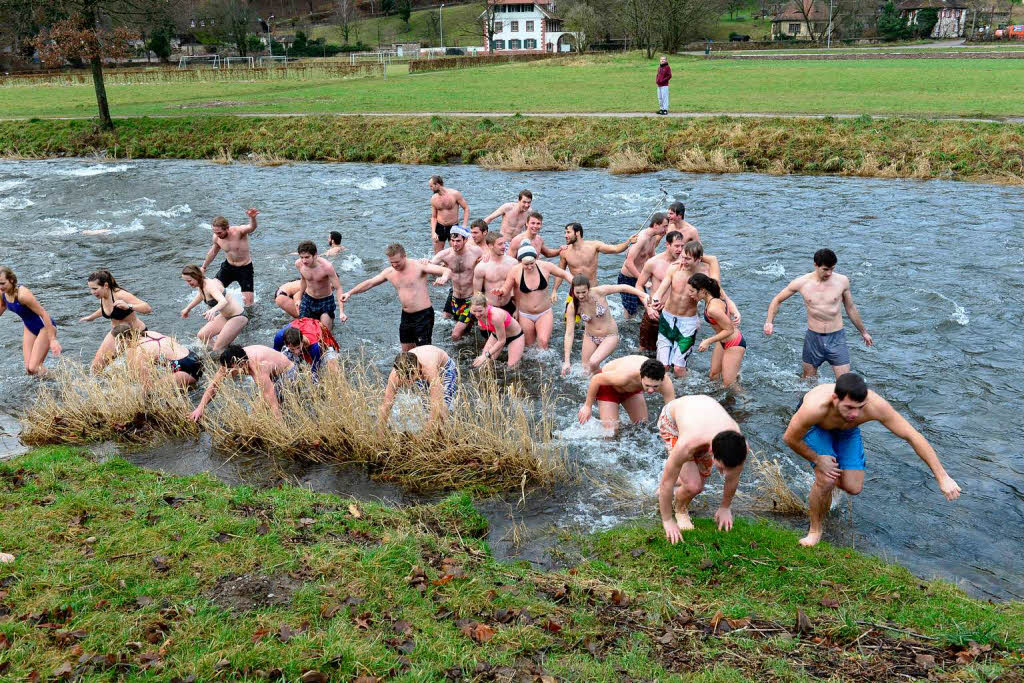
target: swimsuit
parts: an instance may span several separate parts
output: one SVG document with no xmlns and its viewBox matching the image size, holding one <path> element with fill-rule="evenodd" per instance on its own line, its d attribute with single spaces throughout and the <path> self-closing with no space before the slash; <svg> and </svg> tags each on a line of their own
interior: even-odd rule
<svg viewBox="0 0 1024 683">
<path fill-rule="evenodd" d="M 511 299 L 503 305 L 498 307 L 506 311 L 511 316 L 515 316 L 517 312 L 517 308 L 514 299 L 509 298 Z"/>
<path fill-rule="evenodd" d="M 242 292 L 252 293 L 254 290 L 254 271 L 252 262 L 242 266 L 236 266 L 229 263 L 225 260 L 222 264 L 216 277 L 223 285 L 226 289 L 231 283 L 238 282 Z"/>
<path fill-rule="evenodd" d="M 633 397 L 641 394 L 641 390 L 630 392 L 621 392 L 612 387 L 607 385 L 602 385 L 598 390 L 596 400 L 621 404 Z"/>
<path fill-rule="evenodd" d="M 747 348 L 747 344 L 741 332 L 737 329 L 737 336 L 733 338 L 722 341 L 723 348 L 727 349 L 735 347 Z M 716 333 L 720 331 L 719 327 L 713 319 L 708 316 L 707 308 L 707 304 L 705 304 L 704 318 L 711 326 Z"/>
<path fill-rule="evenodd" d="M 450 289 L 445 305 L 444 311 L 452 316 L 457 323 L 473 324 L 474 318 L 470 311 L 470 299 L 454 297 L 453 289 Z"/>
<path fill-rule="evenodd" d="M 521 272 L 521 277 L 519 287 L 520 291 L 525 294 L 546 290 L 548 286 L 548 282 L 544 275 L 543 271 L 538 267 L 537 269 L 539 277 L 537 287 L 530 289 L 525 282 L 525 268 Z"/>
<path fill-rule="evenodd" d="M 669 405 L 665 405 L 661 411 L 658 420 L 658 429 L 660 437 L 666 445 L 669 452 L 674 448 L 680 436 L 677 423 L 672 416 L 669 410 Z M 712 456 L 711 451 L 707 451 L 694 459 L 694 463 L 697 465 L 699 474 L 704 478 L 709 477 L 713 469 Z"/>
<path fill-rule="evenodd" d="M 685 368 L 688 358 L 693 350 L 700 319 L 696 316 L 678 316 L 662 310 L 658 322 L 657 353 L 657 359 L 665 365 L 672 365 Z"/>
<path fill-rule="evenodd" d="M 184 372 L 189 375 L 194 379 L 198 381 L 203 371 L 202 361 L 193 351 L 189 350 L 187 355 L 180 359 L 166 359 L 162 357 L 161 344 L 167 336 L 153 337 L 147 335 L 139 344 L 153 342 L 157 344 L 159 356 L 158 361 L 162 362 L 170 369 L 172 373 L 180 372 Z"/>
<path fill-rule="evenodd" d="M 494 306 L 488 305 L 486 313 L 487 321 L 478 323 L 481 329 L 489 332 L 489 337 L 497 337 L 493 323 L 491 319 L 491 312 Z M 524 333 L 522 329 L 519 333 L 511 337 L 506 337 L 505 344 L 506 348 L 513 342 L 523 336 Z M 508 315 L 505 319 L 503 326 L 505 329 L 509 326 L 512 320 L 512 316 Z"/>
<path fill-rule="evenodd" d="M 435 314 L 432 306 L 412 313 L 402 311 L 399 330 L 400 344 L 413 344 L 417 346 L 431 345 Z"/>
<path fill-rule="evenodd" d="M 299 316 L 302 318 L 312 318 L 319 319 L 322 314 L 327 314 L 334 320 L 337 307 L 336 297 L 332 294 L 322 298 L 315 298 L 311 296 L 306 292 L 303 292 L 299 307 Z"/>
<path fill-rule="evenodd" d="M 552 310 L 553 309 L 549 308 L 539 313 L 530 313 L 523 311 L 519 311 L 519 316 L 524 317 L 530 320 L 535 323 L 541 317 L 547 314 L 552 314 Z"/>
<path fill-rule="evenodd" d="M 807 330 L 805 334 L 802 356 L 802 361 L 816 368 L 826 361 L 833 366 L 850 365 L 850 356 L 844 329 L 840 329 L 834 332 L 822 333 Z"/>
<path fill-rule="evenodd" d="M 18 301 L 17 289 L 21 287 L 18 285 L 15 292 L 13 301 L 8 301 L 4 295 L 4 302 L 9 310 L 21 318 L 26 328 L 32 334 L 37 336 L 45 325 L 41 317 L 26 306 Z"/>
<path fill-rule="evenodd" d="M 435 233 L 439 241 L 443 243 L 450 240 L 451 228 L 456 224 L 447 225 L 437 222 L 435 228 Z"/>
<path fill-rule="evenodd" d="M 596 307 L 595 314 L 593 318 L 585 313 L 581 312 L 579 315 L 583 322 L 590 322 L 594 318 L 603 317 L 607 312 L 607 307 L 602 307 L 599 303 Z"/>
<path fill-rule="evenodd" d="M 458 370 L 455 361 L 450 357 L 438 374 L 438 381 L 443 381 L 444 395 L 444 402 L 449 411 L 453 410 L 454 401 L 457 391 Z M 430 383 L 426 380 L 417 380 L 415 384 L 418 389 L 429 390 Z"/>
<path fill-rule="evenodd" d="M 205 292 L 200 292 L 204 298 L 204 302 L 211 310 L 220 303 L 214 298 L 205 298 L 206 296 Z M 222 308 L 222 310 L 218 311 L 218 314 L 224 317 L 225 321 L 233 319 L 234 317 L 238 317 L 242 315 L 242 313 L 240 313 L 230 316 L 225 315 Z M 226 292 L 224 296 L 227 296 Z"/>
<path fill-rule="evenodd" d="M 109 314 L 104 310 L 102 301 L 100 301 L 100 310 L 102 317 L 116 321 L 122 321 L 133 313 L 135 310 L 129 309 L 118 308 L 115 301 L 110 314 Z"/>
<path fill-rule="evenodd" d="M 636 313 L 641 305 L 640 299 L 636 295 L 628 293 L 622 293 L 620 294 L 623 307 L 630 316 Z M 637 282 L 637 278 L 625 275 L 620 272 L 617 279 L 617 284 L 624 285 L 635 286 Z"/>
</svg>

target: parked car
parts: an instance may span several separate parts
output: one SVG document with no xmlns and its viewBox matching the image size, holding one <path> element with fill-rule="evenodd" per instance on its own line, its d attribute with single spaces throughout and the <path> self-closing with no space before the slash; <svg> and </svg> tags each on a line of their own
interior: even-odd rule
<svg viewBox="0 0 1024 683">
<path fill-rule="evenodd" d="M 448 47 L 445 51 L 445 56 L 464 56 L 465 52 L 463 49 L 455 47 Z"/>
<path fill-rule="evenodd" d="M 733 32 L 729 34 L 729 40 L 732 42 L 746 42 L 750 41 L 750 35 L 740 34 Z"/>
</svg>

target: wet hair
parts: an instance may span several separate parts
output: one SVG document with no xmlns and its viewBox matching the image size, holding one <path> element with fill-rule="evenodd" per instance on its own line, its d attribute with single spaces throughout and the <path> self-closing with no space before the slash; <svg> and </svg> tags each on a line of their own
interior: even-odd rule
<svg viewBox="0 0 1024 683">
<path fill-rule="evenodd" d="M 205 282 L 205 277 L 203 272 L 198 266 L 190 264 L 183 267 L 181 274 L 197 281 L 198 283 L 198 288 L 200 292 L 204 292 Z"/>
<path fill-rule="evenodd" d="M 317 248 L 314 242 L 308 240 L 304 240 L 299 243 L 297 249 L 298 255 L 307 254 L 315 256 L 317 253 Z"/>
<path fill-rule="evenodd" d="M 389 257 L 401 255 L 401 256 L 405 256 L 406 254 L 405 248 L 399 243 L 392 243 L 387 246 L 386 251 L 386 255 Z"/>
<path fill-rule="evenodd" d="M 482 233 L 486 233 L 489 232 L 489 227 L 487 223 L 482 219 L 477 219 L 472 221 L 470 225 L 470 229 L 475 227 L 479 228 Z"/>
<path fill-rule="evenodd" d="M 485 243 L 490 246 L 493 246 L 498 239 L 503 236 L 500 232 L 490 232 L 488 231 L 484 238 Z"/>
<path fill-rule="evenodd" d="M 90 274 L 88 278 L 88 282 L 95 282 L 102 286 L 107 285 L 112 292 L 120 289 L 110 271 L 105 269 L 99 269 Z"/>
<path fill-rule="evenodd" d="M 408 379 L 415 375 L 419 370 L 419 360 L 417 356 L 409 350 L 396 355 L 393 363 L 393 367 L 397 374 L 404 379 Z"/>
<path fill-rule="evenodd" d="M 591 284 L 589 279 L 585 274 L 579 273 L 572 278 L 570 288 L 570 295 L 577 301 L 575 290 L 576 286 L 585 286 L 590 288 Z"/>
<path fill-rule="evenodd" d="M 532 192 L 528 189 L 524 189 L 519 192 L 518 199 L 524 198 L 524 196 L 532 200 L 533 198 Z"/>
<path fill-rule="evenodd" d="M 652 227 L 666 221 L 667 219 L 667 214 L 660 212 L 656 212 L 651 216 L 650 225 Z"/>
<path fill-rule="evenodd" d="M 667 244 L 672 244 L 678 239 L 684 237 L 680 231 L 673 230 L 666 233 L 666 240 Z"/>
<path fill-rule="evenodd" d="M 445 185 L 442 177 L 438 175 L 432 175 L 430 178 L 431 181 L 436 184 L 441 186 Z"/>
<path fill-rule="evenodd" d="M 227 219 L 223 216 L 218 216 L 213 219 L 211 224 L 213 228 L 221 227 L 226 229 L 229 227 L 229 223 Z"/>
<path fill-rule="evenodd" d="M 138 331 L 131 325 L 126 323 L 119 323 L 112 328 L 111 334 L 114 340 L 130 339 L 138 335 Z"/>
<path fill-rule="evenodd" d="M 640 377 L 660 381 L 664 379 L 666 371 L 665 366 L 659 361 L 650 357 L 641 365 L 640 372 Z"/>
<path fill-rule="evenodd" d="M 0 272 L 4 277 L 13 287 L 17 287 L 17 277 L 11 268 L 4 266 L 0 266 Z"/>
<path fill-rule="evenodd" d="M 340 245 L 342 240 L 342 234 L 338 231 L 331 231 L 329 234 L 329 245 Z"/>
<path fill-rule="evenodd" d="M 723 430 L 714 436 L 711 443 L 713 457 L 723 464 L 727 468 L 733 468 L 742 464 L 746 458 L 748 449 L 746 439 L 740 432 L 733 430 Z"/>
<path fill-rule="evenodd" d="M 694 240 L 690 240 L 684 246 L 684 252 L 692 258 L 699 260 L 704 256 L 704 251 L 701 242 Z"/>
<path fill-rule="evenodd" d="M 848 397 L 857 402 L 866 401 L 868 393 L 868 387 L 863 377 L 858 374 L 852 372 L 848 372 L 843 374 L 836 380 L 834 392 L 837 398 L 841 400 Z"/>
<path fill-rule="evenodd" d="M 481 306 L 486 307 L 488 303 L 487 299 L 485 294 L 481 292 L 476 292 L 471 296 L 470 301 L 470 307 Z"/>
<path fill-rule="evenodd" d="M 300 346 L 303 336 L 301 332 L 296 327 L 289 327 L 284 333 L 282 340 L 286 346 Z"/>
<path fill-rule="evenodd" d="M 834 251 L 826 247 L 815 252 L 813 257 L 813 261 L 816 267 L 820 266 L 833 267 L 837 264 L 837 257 Z"/>
<path fill-rule="evenodd" d="M 530 211 L 527 215 L 527 221 L 532 218 L 535 218 L 541 221 L 543 220 L 543 216 L 537 211 Z"/>
<path fill-rule="evenodd" d="M 230 344 L 222 351 L 218 357 L 218 362 L 220 366 L 231 368 L 239 365 L 247 361 L 248 357 L 243 347 L 236 344 Z"/>
<path fill-rule="evenodd" d="M 713 298 L 721 298 L 721 289 L 717 281 L 702 273 L 697 273 L 689 277 L 688 284 L 695 289 L 709 292 Z"/>
<path fill-rule="evenodd" d="M 578 222 L 573 222 L 566 224 L 567 229 L 571 227 L 574 233 L 581 237 L 583 236 L 583 226 Z"/>
<path fill-rule="evenodd" d="M 668 209 L 673 212 L 681 218 L 684 218 L 685 214 L 685 206 L 683 202 L 678 201 L 671 204 Z"/>
</svg>

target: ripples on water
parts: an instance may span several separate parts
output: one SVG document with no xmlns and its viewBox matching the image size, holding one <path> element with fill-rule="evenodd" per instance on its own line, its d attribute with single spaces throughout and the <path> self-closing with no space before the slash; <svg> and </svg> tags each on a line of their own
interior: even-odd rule
<svg viewBox="0 0 1024 683">
<path fill-rule="evenodd" d="M 781 443 L 781 434 L 805 385 L 797 376 L 805 318 L 798 298 L 784 303 L 771 339 L 760 332 L 769 299 L 792 278 L 811 269 L 811 253 L 827 245 L 839 254 L 838 270 L 851 276 L 855 299 L 877 345 L 865 350 L 851 324 L 847 326 L 854 366 L 925 434 L 965 493 L 955 505 L 944 502 L 929 472 L 907 445 L 875 424 L 866 428 L 867 486 L 854 502 L 852 526 L 844 513 L 830 518 L 829 538 L 900 561 L 921 574 L 947 577 L 980 594 L 1024 597 L 1024 570 L 1020 556 L 1024 525 L 1019 387 L 1024 311 L 1017 294 L 1024 272 L 1024 201 L 1018 188 L 959 183 L 746 175 L 706 176 L 665 172 L 624 178 L 598 171 L 506 173 L 471 167 L 297 164 L 274 168 L 175 161 L 100 163 L 82 160 L 0 163 L 0 263 L 11 265 L 57 320 L 66 354 L 89 361 L 107 326 L 75 322 L 96 307 L 84 280 L 94 268 L 109 267 L 124 287 L 155 305 L 149 326 L 188 341 L 200 324 L 176 316 L 192 294 L 177 276 L 183 263 L 201 263 L 210 242 L 209 221 L 219 213 L 240 225 L 249 206 L 262 209 L 253 245 L 257 279 L 256 312 L 241 342 L 266 344 L 286 318 L 271 304 L 275 286 L 296 277 L 291 251 L 306 237 L 325 247 L 328 230 L 341 230 L 348 250 L 335 262 L 346 289 L 387 266 L 382 249 L 392 241 L 403 241 L 413 257 L 429 256 L 427 177 L 434 172 L 465 193 L 476 218 L 529 187 L 546 219 L 543 234 L 550 244 L 560 244 L 564 223 L 579 219 L 587 237 L 616 242 L 634 230 L 662 200 L 661 188 L 688 203 L 687 218 L 699 228 L 708 252 L 722 258 L 725 284 L 742 311 L 749 345 L 742 376 L 745 393 L 729 398 L 707 380 L 708 354 L 694 354 L 694 372 L 676 391 L 717 395 L 741 423 L 755 450 L 784 460 L 795 487 L 805 491 L 810 474 Z M 557 434 L 595 479 L 622 478 L 635 492 L 624 503 L 586 485 L 558 493 L 557 500 L 533 499 L 518 514 L 534 521 L 605 527 L 629 515 L 654 513 L 647 503 L 660 477 L 664 449 L 650 427 L 626 427 L 614 441 L 604 438 L 596 421 L 580 427 L 575 417 L 587 384 L 578 370 L 558 380 L 560 351 L 529 352 L 517 382 L 554 381 Z M 351 320 L 337 331 L 348 350 L 363 349 L 382 370 L 397 347 L 398 306 L 389 286 L 358 296 L 346 307 Z M 9 315 L 0 321 L 0 412 L 17 413 L 33 384 L 21 374 L 20 324 Z M 392 495 L 361 478 L 319 467 L 294 473 L 312 486 Z M 201 449 L 192 455 L 158 450 L 137 457 L 147 464 L 186 472 L 224 464 Z M 453 346 L 446 338 L 452 325 L 439 319 L 434 341 L 467 362 L 476 351 L 471 342 Z M 635 350 L 635 323 L 621 324 L 622 310 L 614 296 L 612 309 L 623 330 L 618 356 Z M 600 280 L 613 283 L 622 258 L 602 257 Z M 553 335 L 553 348 L 561 349 L 560 324 Z M 431 290 L 438 310 L 446 292 Z"/>
</svg>

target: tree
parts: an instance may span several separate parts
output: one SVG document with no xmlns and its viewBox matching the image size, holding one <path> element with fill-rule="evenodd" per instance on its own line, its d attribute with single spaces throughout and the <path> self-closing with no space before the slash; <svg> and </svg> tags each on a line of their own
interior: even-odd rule
<svg viewBox="0 0 1024 683">
<path fill-rule="evenodd" d="M 171 54 L 171 40 L 173 33 L 170 27 L 161 27 L 154 30 L 146 44 L 147 49 L 155 54 L 160 61 L 166 63 L 168 62 Z"/>
<path fill-rule="evenodd" d="M 564 25 L 576 35 L 578 51 L 585 52 L 595 40 L 600 33 L 601 19 L 594 7 L 582 0 L 572 3 L 564 13 Z"/>
<path fill-rule="evenodd" d="M 653 57 L 655 45 L 657 14 L 657 0 L 625 0 L 623 7 L 623 17 L 625 21 L 627 33 L 636 48 L 644 50 L 648 59 Z"/>
<path fill-rule="evenodd" d="M 667 52 L 677 52 L 685 43 L 706 37 L 718 21 L 725 8 L 725 0 L 658 0 L 659 11 L 656 20 L 656 24 L 662 49 Z"/>
<path fill-rule="evenodd" d="M 335 0 L 334 7 L 334 14 L 335 20 L 340 28 L 345 44 L 349 43 L 352 26 L 357 17 L 356 0 Z"/>
<path fill-rule="evenodd" d="M 496 15 L 501 6 L 491 0 L 485 4 L 484 12 L 480 15 L 484 22 L 483 26 L 486 39 L 486 48 L 488 52 L 493 52 L 493 48 L 495 29 Z"/>
<path fill-rule="evenodd" d="M 929 37 L 938 21 L 938 10 L 934 8 L 925 8 L 918 11 L 915 16 L 914 27 L 914 31 L 918 37 Z"/>
<path fill-rule="evenodd" d="M 410 21 L 412 10 L 412 0 L 398 0 L 397 5 L 397 14 L 405 24 L 406 30 L 410 30 Z"/>
<path fill-rule="evenodd" d="M 880 16 L 877 21 L 877 31 L 879 36 L 891 41 L 900 40 L 904 40 L 910 37 L 912 32 L 907 25 L 906 18 L 900 15 L 891 1 L 886 3 Z"/>
<path fill-rule="evenodd" d="M 726 7 L 730 19 L 735 19 L 735 13 L 743 9 L 747 6 L 747 0 L 727 0 Z"/>
<path fill-rule="evenodd" d="M 219 37 L 235 46 L 240 56 L 248 56 L 249 50 L 248 37 L 255 25 L 255 16 L 254 11 L 247 0 L 215 0 L 209 7 L 209 11 L 214 18 L 216 32 Z"/>
<path fill-rule="evenodd" d="M 816 32 L 817 24 L 822 18 L 821 14 L 828 11 L 822 8 L 815 0 L 796 0 L 795 4 L 797 11 L 803 19 L 808 31 L 811 41 L 818 42 L 823 38 L 823 32 L 820 33 Z M 825 18 L 827 22 L 827 13 Z"/>
</svg>

